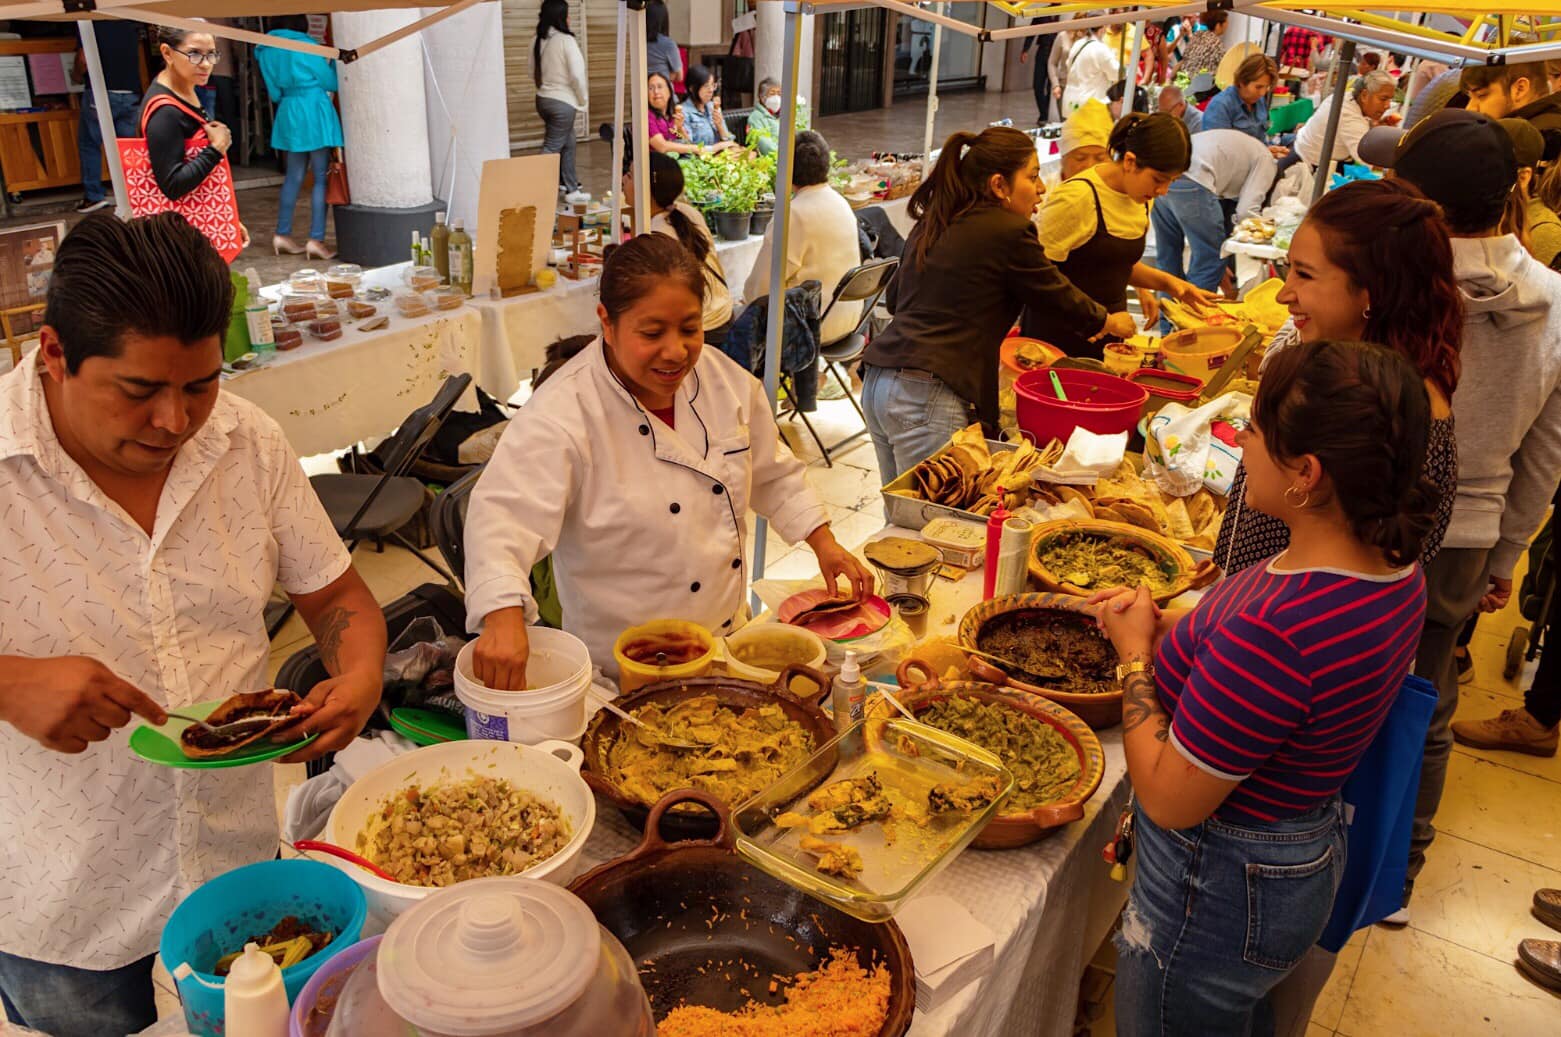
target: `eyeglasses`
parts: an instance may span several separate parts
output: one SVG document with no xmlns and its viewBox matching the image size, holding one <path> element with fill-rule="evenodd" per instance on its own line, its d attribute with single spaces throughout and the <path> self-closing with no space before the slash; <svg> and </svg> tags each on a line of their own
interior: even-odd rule
<svg viewBox="0 0 1561 1037">
<path fill-rule="evenodd" d="M 193 65 L 204 65 L 215 66 L 222 60 L 219 52 L 207 52 L 192 50 L 190 51 L 174 51 L 186 57 Z"/>
</svg>

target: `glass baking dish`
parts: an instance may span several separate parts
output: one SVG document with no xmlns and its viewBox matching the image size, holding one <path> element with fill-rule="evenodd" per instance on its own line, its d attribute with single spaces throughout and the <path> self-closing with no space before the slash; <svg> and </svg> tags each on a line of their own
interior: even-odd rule
<svg viewBox="0 0 1561 1037">
<path fill-rule="evenodd" d="M 734 821 L 737 853 L 762 870 L 854 916 L 869 921 L 886 921 L 917 889 L 948 865 L 996 814 L 1014 779 L 994 754 L 931 726 L 902 719 L 869 718 L 853 725 L 767 789 L 738 808 Z M 894 808 L 887 819 L 814 836 L 807 825 L 795 826 L 776 823 L 788 813 L 814 817 L 808 797 L 834 783 L 873 774 Z M 995 779 L 995 795 L 979 809 L 931 813 L 926 805 L 933 786 L 960 789 L 986 779 Z M 802 850 L 802 840 L 809 836 L 855 850 L 861 857 L 861 872 L 851 878 L 819 871 L 817 855 Z"/>
</svg>

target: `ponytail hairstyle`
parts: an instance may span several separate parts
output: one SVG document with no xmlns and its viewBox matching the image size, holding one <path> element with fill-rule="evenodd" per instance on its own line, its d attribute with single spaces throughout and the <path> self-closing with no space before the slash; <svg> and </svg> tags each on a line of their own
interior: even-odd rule
<svg viewBox="0 0 1561 1037">
<path fill-rule="evenodd" d="M 650 152 L 650 193 L 657 207 L 665 211 L 669 222 L 677 238 L 701 265 L 705 263 L 712 246 L 708 237 L 702 233 L 685 212 L 674 206 L 684 191 L 685 182 L 680 163 L 670 155 Z"/>
<path fill-rule="evenodd" d="M 1459 382 L 1464 303 L 1454 273 L 1449 231 L 1440 207 L 1405 180 L 1395 177 L 1376 181 L 1355 181 L 1327 193 L 1309 210 L 1305 221 L 1319 232 L 1328 261 L 1343 271 L 1354 286 L 1366 292 L 1370 302 L 1364 338 L 1384 345 L 1403 356 L 1450 401 Z"/>
<path fill-rule="evenodd" d="M 542 86 L 541 55 L 541 48 L 544 41 L 551 33 L 556 32 L 573 36 L 572 30 L 568 27 L 568 17 L 569 13 L 567 0 L 542 0 L 539 11 L 538 22 L 533 47 L 533 78 L 536 86 Z"/>
<path fill-rule="evenodd" d="M 1131 112 L 1122 117 L 1113 128 L 1107 142 L 1108 150 L 1114 160 L 1119 162 L 1131 152 L 1139 165 L 1165 175 L 1179 176 L 1190 167 L 1191 145 L 1189 130 L 1181 120 L 1164 112 L 1153 113 Z"/>
<path fill-rule="evenodd" d="M 662 234 L 642 234 L 612 249 L 606 256 L 599 285 L 599 299 L 613 323 L 659 285 L 674 279 L 688 289 L 703 307 L 706 287 L 704 269 L 678 240 Z"/>
<path fill-rule="evenodd" d="M 1308 454 L 1317 458 L 1328 481 L 1329 497 L 1337 504 L 1354 538 L 1379 549 L 1389 564 L 1402 567 L 1416 561 L 1433 523 L 1439 493 L 1424 475 L 1431 416 L 1429 400 L 1421 374 L 1400 353 L 1375 344 L 1323 340 L 1295 345 L 1270 357 L 1253 404 L 1252 419 L 1262 435 L 1264 448 L 1277 463 L 1292 464 Z"/>
<path fill-rule="evenodd" d="M 930 176 L 917 188 L 908 205 L 910 216 L 919 223 L 913 251 L 917 262 L 923 262 L 928 252 L 957 219 L 978 205 L 995 204 L 990 188 L 990 178 L 996 174 L 1010 181 L 1036 157 L 1034 142 L 1028 135 L 1011 127 L 987 127 L 978 134 L 960 130 L 948 137 Z"/>
</svg>

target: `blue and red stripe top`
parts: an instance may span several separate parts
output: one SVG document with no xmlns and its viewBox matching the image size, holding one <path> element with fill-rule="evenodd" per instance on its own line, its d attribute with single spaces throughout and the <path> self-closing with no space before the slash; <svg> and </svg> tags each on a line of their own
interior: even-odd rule
<svg viewBox="0 0 1561 1037">
<path fill-rule="evenodd" d="M 1218 777 L 1241 782 L 1214 815 L 1233 822 L 1272 821 L 1307 813 L 1339 791 L 1379 729 L 1413 660 L 1425 617 L 1425 583 L 1419 565 L 1382 577 L 1331 570 L 1274 571 L 1271 564 L 1249 568 L 1221 583 L 1163 640 L 1156 657 L 1158 699 L 1172 716 L 1171 740 L 1189 762 Z"/>
</svg>

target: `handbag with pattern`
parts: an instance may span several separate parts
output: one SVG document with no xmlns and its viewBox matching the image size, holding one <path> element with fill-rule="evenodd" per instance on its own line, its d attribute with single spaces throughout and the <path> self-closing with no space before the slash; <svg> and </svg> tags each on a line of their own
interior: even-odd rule
<svg viewBox="0 0 1561 1037">
<path fill-rule="evenodd" d="M 239 217 L 231 165 L 225 155 L 201 183 L 192 191 L 176 201 L 168 198 L 158 185 L 152 167 L 145 137 L 147 119 L 159 108 L 172 105 L 205 124 L 204 116 L 177 98 L 159 94 L 147 103 L 141 115 L 141 137 L 117 139 L 132 216 L 142 217 L 170 211 L 178 213 L 205 235 L 227 262 L 231 263 L 243 249 L 243 232 Z M 185 141 L 185 161 L 193 159 L 211 144 L 202 128 Z"/>
</svg>

